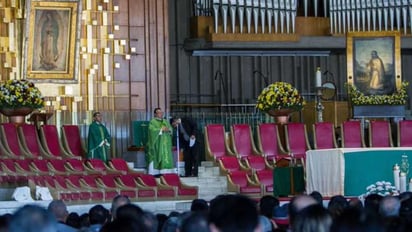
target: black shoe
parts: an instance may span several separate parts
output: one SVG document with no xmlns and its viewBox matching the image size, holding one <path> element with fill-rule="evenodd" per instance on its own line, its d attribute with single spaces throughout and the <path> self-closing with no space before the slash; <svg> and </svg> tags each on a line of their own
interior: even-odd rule
<svg viewBox="0 0 412 232">
<path fill-rule="evenodd" d="M 157 174 L 153 176 L 156 178 L 159 178 L 163 175 L 161 174 Z"/>
</svg>

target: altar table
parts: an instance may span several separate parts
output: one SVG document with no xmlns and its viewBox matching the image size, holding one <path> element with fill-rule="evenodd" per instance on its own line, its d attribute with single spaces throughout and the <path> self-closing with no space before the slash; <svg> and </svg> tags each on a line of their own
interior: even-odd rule
<svg viewBox="0 0 412 232">
<path fill-rule="evenodd" d="M 358 196 L 366 192 L 366 187 L 379 181 L 390 181 L 394 186 L 393 167 L 394 163 L 400 165 L 401 161 L 401 156 L 404 154 L 408 155 L 409 162 L 412 166 L 412 147 L 394 147 L 390 148 L 342 148 L 332 149 L 310 150 L 306 152 L 306 190 L 308 194 L 314 191 L 318 191 L 324 196 L 344 195 L 345 196 Z M 412 176 L 412 169 L 407 180 Z"/>
</svg>

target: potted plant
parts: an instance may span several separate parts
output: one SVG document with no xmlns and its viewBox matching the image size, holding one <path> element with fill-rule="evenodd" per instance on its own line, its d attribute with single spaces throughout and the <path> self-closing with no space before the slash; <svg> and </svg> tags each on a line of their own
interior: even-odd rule
<svg viewBox="0 0 412 232">
<path fill-rule="evenodd" d="M 43 107 L 44 103 L 40 90 L 36 87 L 35 87 L 34 83 L 26 80 L 9 80 L 0 84 L 0 113 L 1 113 L 9 117 L 11 121 L 14 121 L 12 117 L 19 116 L 25 116 L 31 113 L 35 109 Z"/>
<path fill-rule="evenodd" d="M 256 108 L 272 116 L 278 117 L 279 116 L 289 116 L 292 112 L 299 111 L 304 107 L 305 103 L 303 97 L 299 93 L 297 89 L 293 87 L 290 83 L 282 82 L 275 82 L 264 88 L 258 97 L 256 105 Z"/>
</svg>

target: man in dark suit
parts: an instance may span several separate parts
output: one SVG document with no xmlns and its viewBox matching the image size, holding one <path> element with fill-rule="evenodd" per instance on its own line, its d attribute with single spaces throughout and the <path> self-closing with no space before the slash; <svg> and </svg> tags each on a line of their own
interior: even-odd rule
<svg viewBox="0 0 412 232">
<path fill-rule="evenodd" d="M 197 125 L 195 121 L 189 118 L 182 118 L 174 117 L 172 124 L 179 132 L 179 148 L 183 150 L 183 153 L 185 165 L 185 176 L 188 177 L 193 176 L 197 176 L 198 172 L 199 158 L 197 150 L 197 145 L 198 141 L 196 141 L 197 131 Z"/>
</svg>

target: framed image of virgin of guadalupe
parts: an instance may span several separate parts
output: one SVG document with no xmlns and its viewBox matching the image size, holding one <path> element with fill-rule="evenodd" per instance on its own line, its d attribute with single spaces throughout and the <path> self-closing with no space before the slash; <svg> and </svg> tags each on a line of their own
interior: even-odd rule
<svg viewBox="0 0 412 232">
<path fill-rule="evenodd" d="M 26 18 L 27 20 L 25 34 L 25 51 L 24 67 L 25 77 L 29 79 L 53 81 L 75 81 L 76 77 L 78 64 L 79 28 L 79 14 L 81 13 L 80 0 L 50 0 L 46 1 L 28 0 L 26 3 Z"/>
<path fill-rule="evenodd" d="M 390 31 L 386 32 L 348 32 L 346 41 L 347 49 L 347 81 L 349 85 L 353 85 L 361 92 L 366 95 L 389 95 L 393 93 L 401 87 L 401 80 L 400 37 L 400 33 L 397 31 Z"/>
</svg>

